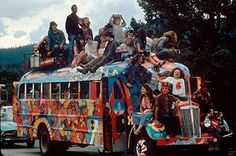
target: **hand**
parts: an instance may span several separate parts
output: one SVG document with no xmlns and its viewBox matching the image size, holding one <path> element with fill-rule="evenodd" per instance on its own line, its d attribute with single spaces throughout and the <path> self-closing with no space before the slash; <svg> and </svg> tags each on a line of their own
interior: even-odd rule
<svg viewBox="0 0 236 156">
<path fill-rule="evenodd" d="M 59 46 L 60 50 L 63 50 L 63 45 L 61 43 Z"/>
<path fill-rule="evenodd" d="M 174 48 L 170 48 L 169 50 L 168 48 L 168 52 L 171 52 L 169 53 L 174 52 Z"/>
<path fill-rule="evenodd" d="M 35 45 L 34 48 L 35 49 L 39 49 L 41 47 L 39 45 Z"/>
<path fill-rule="evenodd" d="M 132 84 L 128 83 L 126 84 L 128 88 L 132 88 Z"/>
<path fill-rule="evenodd" d="M 157 120 L 152 121 L 157 124 L 159 124 L 161 123 Z"/>
</svg>

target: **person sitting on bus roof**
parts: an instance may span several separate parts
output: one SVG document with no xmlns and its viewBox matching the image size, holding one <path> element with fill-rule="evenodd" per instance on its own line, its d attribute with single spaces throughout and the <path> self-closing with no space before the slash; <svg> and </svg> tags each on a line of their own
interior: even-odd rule
<svg viewBox="0 0 236 156">
<path fill-rule="evenodd" d="M 50 53 L 48 46 L 47 40 L 47 36 L 44 36 L 34 47 L 34 54 L 35 54 L 39 53 L 41 56 L 42 60 L 46 60 L 46 59 Z"/>
<path fill-rule="evenodd" d="M 105 49 L 104 53 L 102 57 L 99 57 L 95 59 L 89 63 L 82 69 L 77 68 L 78 71 L 84 74 L 85 74 L 90 70 L 93 74 L 99 67 L 112 62 L 116 60 L 116 54 L 115 52 L 118 46 L 118 44 L 117 42 L 113 40 L 113 37 L 112 30 L 106 30 L 102 35 L 103 38 L 104 36 L 105 41 L 108 41 L 108 43 Z"/>
<path fill-rule="evenodd" d="M 97 58 L 102 57 L 103 57 L 104 52 L 106 47 L 108 43 L 105 39 L 105 37 L 101 36 L 97 46 L 96 54 Z M 88 60 L 86 61 L 82 61 L 80 64 L 81 67 L 85 67 L 90 64 L 93 60 Z M 87 62 L 88 61 L 90 62 Z"/>
<path fill-rule="evenodd" d="M 76 54 L 74 59 L 71 64 L 71 66 L 72 68 L 76 66 L 80 63 L 83 62 L 83 63 L 87 63 L 97 58 L 98 57 L 97 50 L 98 43 L 95 40 L 94 42 L 92 37 L 88 35 L 85 39 L 86 43 L 87 42 L 85 46 L 85 49 L 77 54 Z"/>
<path fill-rule="evenodd" d="M 59 59 L 60 54 L 64 54 L 63 55 L 64 62 L 67 62 L 67 55 L 66 51 L 67 49 L 65 41 L 66 41 L 65 36 L 63 32 L 57 28 L 57 24 L 53 21 L 52 22 L 51 20 L 50 25 L 48 32 L 48 47 L 49 49 L 54 51 L 57 62 Z"/>
<path fill-rule="evenodd" d="M 141 90 L 143 84 L 147 83 L 151 80 L 152 76 L 152 73 L 150 72 L 144 67 L 142 65 L 144 62 L 144 56 L 140 53 L 141 54 L 137 54 L 132 60 L 131 65 L 130 67 L 125 69 L 124 73 L 120 76 L 121 80 L 126 84 L 129 89 L 132 99 L 133 106 L 134 110 L 134 112 L 138 112 L 140 110 L 138 100 Z"/>
<path fill-rule="evenodd" d="M 159 59 L 164 60 L 173 61 L 173 60 L 175 56 L 176 50 L 175 51 L 174 46 L 177 42 L 177 34 L 173 31 L 167 31 L 169 32 L 165 32 L 162 37 L 161 37 L 157 40 L 157 44 L 155 48 L 154 52 Z"/>
<path fill-rule="evenodd" d="M 141 28 L 141 29 L 138 30 L 136 37 L 134 41 L 135 52 L 138 53 L 144 52 L 148 53 L 147 56 L 149 56 L 145 59 L 147 60 L 151 63 L 156 66 L 162 65 L 164 62 L 158 59 L 158 57 L 154 57 L 152 53 L 151 54 L 149 50 L 148 52 L 146 48 L 147 45 L 146 32 L 145 30 Z"/>
<path fill-rule="evenodd" d="M 153 112 L 155 108 L 154 106 L 155 104 L 155 98 L 153 96 L 152 90 L 150 88 L 147 84 L 144 84 L 142 87 L 140 96 L 139 97 L 140 112 L 136 112 L 132 115 L 134 123 L 134 134 L 137 135 L 138 135 L 142 127 L 146 125 L 148 122 L 153 116 Z M 138 127 L 136 130 L 136 125 L 138 125 Z"/>
<path fill-rule="evenodd" d="M 118 56 L 121 60 L 125 60 L 123 59 L 128 58 L 134 55 L 133 53 L 134 49 L 134 45 L 133 40 L 130 36 L 127 36 L 125 39 L 124 43 L 122 43 L 118 48 L 117 46 L 116 52 Z"/>
<path fill-rule="evenodd" d="M 161 94 L 159 94 L 156 98 L 155 118 L 155 121 L 160 122 L 165 125 L 167 134 L 172 134 L 177 135 L 181 134 L 181 132 L 179 120 L 178 116 L 175 115 L 175 108 L 183 105 L 187 105 L 188 103 L 188 101 L 181 101 L 177 98 L 171 94 L 169 94 L 170 90 L 170 86 L 168 82 L 162 82 L 161 87 Z"/>
<path fill-rule="evenodd" d="M 110 17 L 109 22 L 113 29 L 114 40 L 120 44 L 123 43 L 123 42 L 125 38 L 125 32 L 123 31 L 123 27 L 127 26 L 126 25 L 126 23 L 123 17 L 121 16 L 123 15 L 118 14 L 114 14 Z"/>
</svg>

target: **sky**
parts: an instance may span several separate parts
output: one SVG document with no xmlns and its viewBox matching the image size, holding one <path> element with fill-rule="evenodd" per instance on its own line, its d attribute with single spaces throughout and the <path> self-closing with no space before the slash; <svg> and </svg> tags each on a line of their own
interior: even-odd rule
<svg viewBox="0 0 236 156">
<path fill-rule="evenodd" d="M 138 5 L 137 0 L 0 0 L 0 48 L 5 48 L 22 46 L 24 45 L 37 43 L 43 36 L 47 35 L 49 24 L 50 21 L 54 21 L 58 24 L 58 28 L 64 32 L 66 36 L 67 35 L 65 32 L 65 24 L 66 18 L 71 12 L 71 5 L 76 4 L 78 8 L 77 16 L 81 17 L 89 17 L 94 36 L 98 33 L 98 29 L 108 23 L 110 16 L 114 13 L 118 13 L 122 15 L 126 21 L 127 25 L 129 25 L 131 17 L 135 17 L 137 21 L 138 20 L 144 21 L 144 14 L 142 9 Z"/>
</svg>

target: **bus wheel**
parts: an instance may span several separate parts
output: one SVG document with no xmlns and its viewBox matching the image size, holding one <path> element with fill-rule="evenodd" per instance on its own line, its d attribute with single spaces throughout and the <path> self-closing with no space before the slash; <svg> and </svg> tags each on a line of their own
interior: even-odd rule
<svg viewBox="0 0 236 156">
<path fill-rule="evenodd" d="M 52 143 L 50 139 L 49 133 L 46 127 L 42 127 L 41 132 L 40 130 L 39 143 L 40 149 L 42 156 L 47 156 L 52 155 L 53 151 Z"/>
<path fill-rule="evenodd" d="M 146 133 L 143 132 L 139 134 L 136 138 L 134 142 L 134 155 L 139 156 L 148 156 L 152 155 L 152 140 L 148 137 Z"/>
<path fill-rule="evenodd" d="M 35 144 L 35 140 L 33 139 L 34 140 L 28 139 L 26 142 L 27 147 L 29 148 L 33 148 Z"/>
</svg>

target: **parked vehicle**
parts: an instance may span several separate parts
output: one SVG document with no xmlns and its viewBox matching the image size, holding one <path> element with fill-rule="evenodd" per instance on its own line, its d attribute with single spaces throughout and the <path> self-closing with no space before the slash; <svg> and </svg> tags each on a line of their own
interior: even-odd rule
<svg viewBox="0 0 236 156">
<path fill-rule="evenodd" d="M 1 127 L 0 125 L 1 131 L 1 145 L 5 144 L 6 142 L 9 145 L 13 145 L 15 143 L 22 142 L 26 142 L 27 146 L 31 148 L 34 147 L 34 140 L 30 140 L 29 138 L 23 137 L 17 137 L 17 125 L 14 121 L 13 123 L 13 113 L 12 106 L 3 106 L 1 109 Z"/>
<path fill-rule="evenodd" d="M 119 78 L 123 73 L 124 69 L 129 67 L 129 64 L 125 62 L 117 62 L 100 68 L 94 73 L 81 74 L 74 68 L 49 69 L 33 70 L 24 75 L 16 86 L 16 94 L 14 98 L 13 108 L 14 112 L 14 121 L 17 122 L 17 136 L 34 139 L 39 139 L 40 151 L 43 156 L 52 155 L 57 152 L 63 152 L 73 145 L 77 145 L 81 147 L 85 147 L 89 145 L 97 147 L 99 151 L 106 153 L 119 152 L 132 152 L 137 155 L 152 155 L 158 148 L 170 146 L 177 146 L 181 147 L 190 145 L 199 147 L 202 146 L 210 147 L 218 145 L 217 137 L 207 132 L 202 133 L 200 121 L 200 108 L 189 101 L 189 105 L 181 107 L 177 111 L 179 115 L 182 129 L 182 134 L 180 137 L 166 138 L 165 126 L 151 121 L 142 129 L 142 133 L 135 137 L 133 133 L 133 123 L 132 119 L 133 107 L 129 90 L 126 84 Z M 191 95 L 191 89 L 198 89 L 201 82 L 199 77 L 191 77 L 188 68 L 182 64 L 178 63 L 166 62 L 157 73 L 151 64 L 145 62 L 144 66 L 152 73 L 154 79 L 156 76 L 163 77 L 169 76 L 170 72 L 173 68 L 178 67 L 184 71 L 186 78 L 187 89 Z"/>
</svg>

